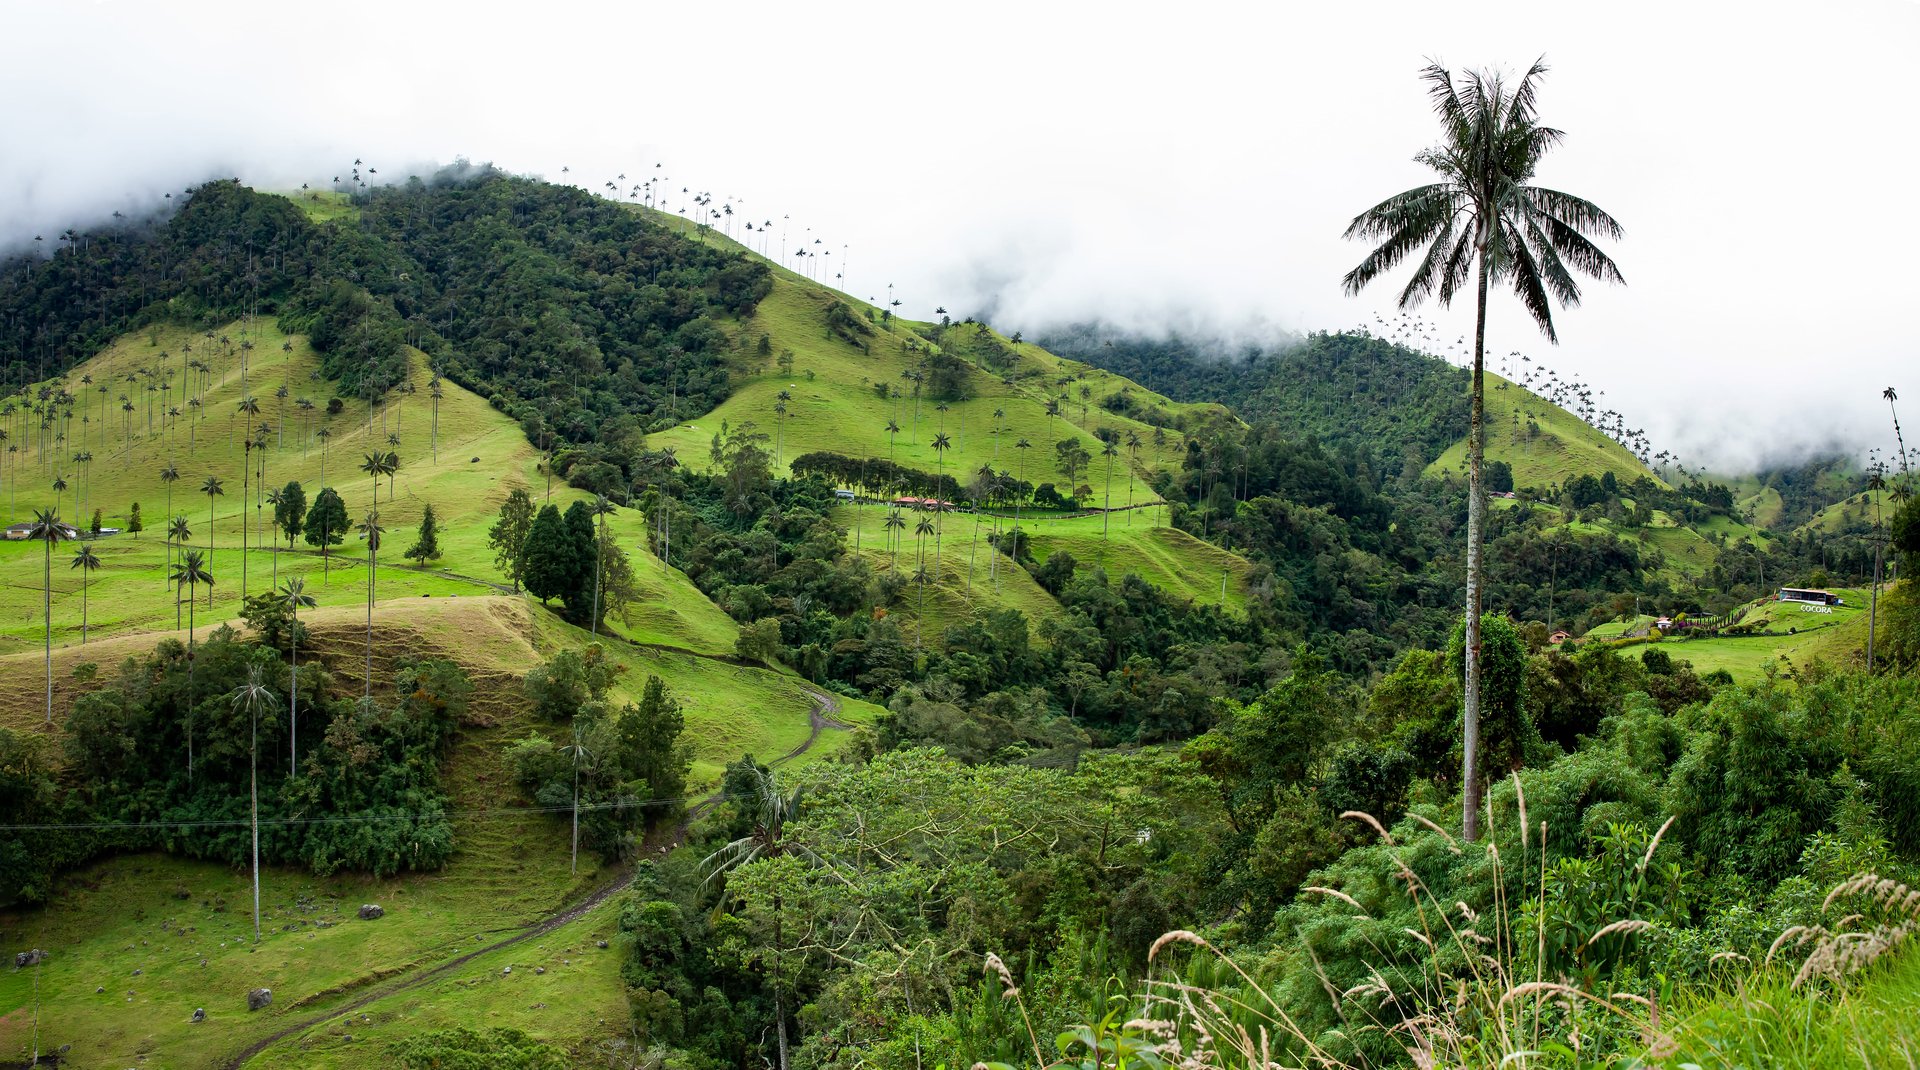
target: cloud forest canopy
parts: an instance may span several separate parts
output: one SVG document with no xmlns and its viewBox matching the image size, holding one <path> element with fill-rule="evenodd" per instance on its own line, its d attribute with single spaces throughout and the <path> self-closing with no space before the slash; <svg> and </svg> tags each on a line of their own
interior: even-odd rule
<svg viewBox="0 0 1920 1070">
<path fill-rule="evenodd" d="M 308 334 L 343 394 L 370 394 L 394 388 L 403 380 L 405 343 L 427 351 L 439 371 L 520 418 L 537 440 L 594 441 L 712 409 L 727 393 L 722 320 L 750 313 L 771 286 L 769 268 L 649 224 L 631 211 L 576 189 L 508 176 L 488 168 L 462 168 L 368 192 L 345 217 L 315 224 L 293 201 L 222 180 L 178 196 L 172 213 L 59 236 L 56 249 L 14 258 L 0 269 L 0 355 L 9 381 L 22 385 L 57 374 L 129 330 L 160 321 L 210 327 L 252 314 L 277 314 L 283 329 Z"/>
</svg>

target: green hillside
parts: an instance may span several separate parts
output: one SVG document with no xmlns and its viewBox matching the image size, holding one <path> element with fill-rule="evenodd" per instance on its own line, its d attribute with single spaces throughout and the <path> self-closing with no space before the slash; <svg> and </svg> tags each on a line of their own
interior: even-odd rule
<svg viewBox="0 0 1920 1070">
<path fill-rule="evenodd" d="M 1034 346 L 1014 346 L 995 335 L 986 335 L 1021 357 L 1013 384 L 972 355 L 971 326 L 919 329 L 948 343 L 930 342 L 903 321 L 871 324 L 865 352 L 826 330 L 828 309 L 852 304 L 816 286 L 781 275 L 755 315 L 741 327 L 738 387 L 716 410 L 649 437 L 650 446 L 674 448 L 681 463 L 697 471 L 708 468 L 711 440 L 723 428 L 752 423 L 772 437 L 780 464 L 811 451 L 829 451 L 853 457 L 879 457 L 930 473 L 944 472 L 966 482 L 985 464 L 1035 483 L 1055 482 L 1071 493 L 1055 463 L 1055 444 L 1071 437 L 1096 459 L 1104 448 L 1092 431 L 1105 428 L 1139 439 L 1138 449 L 1122 448 L 1111 487 L 1116 503 L 1158 501 L 1148 481 L 1152 471 L 1179 461 L 1183 436 L 1079 401 L 1079 388 L 1101 399 L 1127 389 L 1143 402 L 1182 415 L 1198 407 L 1177 405 L 1105 373 L 1074 369 Z M 914 386 L 901 375 L 919 368 L 923 356 L 943 351 L 958 353 L 966 363 L 959 378 L 962 401 L 913 396 Z M 1103 460 L 1079 478 L 1103 499 L 1108 489 Z M 1069 400 L 1053 418 L 1047 414 L 1047 399 L 1058 397 L 1061 378 L 1068 378 Z M 752 347 L 765 334 L 774 353 L 760 356 Z M 952 443 L 941 457 L 932 445 L 941 433 Z M 780 368 L 780 350 L 793 352 L 791 373 Z M 877 386 L 902 395 L 881 399 Z"/>
<path fill-rule="evenodd" d="M 1805 523 L 1799 530 L 1831 535 L 1864 533 L 1872 528 L 1879 518 L 1890 519 L 1897 506 L 1888 490 L 1866 490 L 1826 506 Z"/>
<path fill-rule="evenodd" d="M 498 506 L 515 487 L 545 498 L 548 480 L 537 470 L 541 459 L 516 424 L 466 390 L 443 380 L 437 430 L 424 358 L 412 355 L 412 394 L 397 392 L 370 417 L 366 403 L 345 398 L 337 415 L 326 412 L 334 394 L 306 340 L 261 321 L 202 332 L 164 327 L 123 338 L 67 377 L 81 397 L 65 443 L 45 443 L 20 410 L 6 418 L 15 451 L 4 454 L 4 507 L 11 523 L 56 504 L 49 472 L 68 480 L 58 502 L 63 518 L 84 520 L 100 508 L 106 527 L 124 527 L 133 502 L 141 505 L 145 532 L 112 536 L 93 543 L 103 565 L 87 579 L 88 625 L 93 637 L 173 629 L 173 597 L 165 583 L 167 493 L 159 474 L 170 462 L 180 475 L 172 485 L 171 512 L 189 519 L 192 549 L 210 550 L 216 585 L 214 620 L 238 616 L 241 591 L 257 595 L 290 575 L 304 576 L 321 605 L 365 601 L 365 544 L 350 536 L 324 559 L 303 540 L 290 549 L 259 529 L 273 514 L 258 499 L 236 409 L 243 396 L 255 396 L 261 412 L 251 421 L 272 426 L 264 463 L 269 490 L 300 480 L 311 503 L 323 481 L 338 491 L 355 523 L 375 507 L 388 534 L 375 591 L 380 599 L 495 593 L 506 581 L 485 541 Z M 630 637 L 711 654 L 731 652 L 736 627 L 679 574 L 646 554 L 632 554 L 638 588 Z M 159 403 L 150 429 L 143 408 L 127 420 L 117 401 L 128 376 L 159 366 L 166 352 L 177 371 L 185 345 L 197 341 L 196 357 L 211 364 L 197 422 L 187 413 L 169 420 Z M 0 613 L 0 650 L 37 646 L 44 638 L 38 611 L 44 570 L 39 546 L 0 542 L 0 606 L 18 605 L 18 611 Z M 81 573 L 68 567 L 72 546 L 55 548 L 54 643 L 79 642 Z M 424 570 L 402 556 L 429 501 L 436 509 L 444 555 Z M 390 490 L 383 479 L 376 503 L 371 479 L 358 469 L 369 451 L 399 451 L 403 462 Z M 625 543 L 638 543 L 644 526 L 636 511 L 620 509 L 608 521 Z M 562 506 L 585 495 L 555 480 L 551 499 Z M 240 380 L 238 346 L 252 340 L 246 387 Z M 199 487 L 210 474 L 224 484 L 211 506 Z M 106 401 L 83 380 L 110 387 Z M 70 458 L 84 449 L 95 457 L 83 465 Z M 240 554 L 243 521 L 250 553 Z"/>
<path fill-rule="evenodd" d="M 144 1055 L 170 1065 L 208 1065 L 266 1033 L 511 933 L 612 877 L 584 852 L 579 874 L 569 873 L 566 826 L 550 816 L 512 811 L 519 803 L 502 790 L 501 748 L 533 730 L 549 731 L 517 693 L 525 669 L 558 650 L 585 646 L 589 636 L 518 598 L 491 596 L 396 600 L 375 610 L 376 673 L 399 652 L 457 659 L 476 682 L 476 698 L 449 764 L 458 851 L 439 872 L 384 879 L 345 873 L 323 878 L 282 868 L 263 871 L 264 941 L 252 949 L 245 877 L 219 865 L 153 855 L 108 859 L 68 877 L 55 908 L 0 914 L 0 924 L 19 940 L 55 952 L 39 979 L 43 1026 L 58 1023 L 57 1042 L 72 1042 L 71 1066 L 118 1066 Z M 821 756 L 847 737 L 835 731 L 808 749 L 817 699 L 795 677 L 688 653 L 609 643 L 607 654 L 625 669 L 615 695 L 636 700 L 648 674 L 660 675 L 683 704 L 697 756 L 692 782 L 707 791 L 723 763 L 748 750 L 771 758 L 803 749 L 802 762 Z M 501 954 L 526 966 L 526 985 L 566 984 L 566 1015 L 543 1013 L 518 994 L 457 1001 L 460 1024 L 519 1024 L 560 1040 L 584 1039 L 620 1007 L 614 954 L 592 944 L 612 934 L 610 910 L 554 931 L 551 942 Z M 314 646 L 348 687 L 358 687 L 365 619 L 359 606 L 313 610 Z M 128 635 L 55 652 L 63 709 L 77 666 L 90 659 L 107 665 L 150 646 L 150 636 Z M 0 694 L 36 696 L 41 669 L 38 653 L 0 656 Z M 361 1065 L 397 1032 L 361 1030 L 362 1046 L 321 1065 Z M 33 732 L 38 707 L 11 701 L 0 709 L 0 727 Z M 0 1006 L 29 1006 L 26 974 L 0 976 Z M 249 1016 L 240 997 L 255 985 L 274 989 L 275 1007 Z M 834 719 L 858 725 L 878 712 L 865 704 L 843 699 Z M 388 915 L 378 922 L 360 922 L 353 913 L 364 901 L 382 903 Z M 0 1026 L 0 1043 L 10 1052 L 19 1038 L 13 1017 Z M 203 1026 L 187 1021 L 197 1005 L 210 1013 Z M 535 980 L 537 962 L 545 962 L 552 980 Z"/>
<path fill-rule="evenodd" d="M 1581 474 L 1600 476 L 1610 471 L 1624 485 L 1642 477 L 1660 479 L 1621 445 L 1572 414 L 1520 386 L 1490 372 L 1486 376 L 1486 458 L 1506 462 L 1512 467 L 1515 487 L 1545 490 Z M 1426 468 L 1429 475 L 1465 474 L 1467 445 L 1464 435 Z"/>
</svg>

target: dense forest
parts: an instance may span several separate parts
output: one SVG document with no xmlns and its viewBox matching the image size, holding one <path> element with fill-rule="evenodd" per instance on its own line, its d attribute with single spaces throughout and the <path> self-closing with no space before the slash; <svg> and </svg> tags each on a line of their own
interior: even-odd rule
<svg viewBox="0 0 1920 1070">
<path fill-rule="evenodd" d="M 1358 452 L 1372 470 L 1396 477 L 1411 464 L 1416 473 L 1448 446 L 1466 435 L 1469 415 L 1467 373 L 1431 357 L 1378 338 L 1352 333 L 1316 333 L 1298 343 L 1234 350 L 1177 335 L 1159 339 L 1112 333 L 1093 324 L 1052 332 L 1036 340 L 1052 351 L 1125 375 L 1178 401 L 1212 401 L 1226 404 L 1247 422 L 1272 421 L 1297 439 L 1312 439 L 1335 453 Z"/>
<path fill-rule="evenodd" d="M 357 194 L 351 214 L 315 224 L 294 201 L 220 180 L 169 198 L 170 209 L 151 218 L 60 235 L 58 249 L 30 251 L 0 266 L 0 353 L 6 354 L 5 381 L 20 386 L 49 379 L 131 330 L 156 321 L 212 327 L 250 316 L 277 316 L 283 329 L 306 334 L 323 356 L 323 372 L 345 396 L 376 396 L 402 386 L 406 344 L 426 351 L 436 371 L 514 415 L 542 448 L 581 447 L 584 479 L 620 482 L 596 463 L 624 464 L 638 435 L 715 406 L 728 393 L 727 340 L 718 321 L 749 313 L 772 286 L 767 265 L 654 227 L 629 210 L 576 189 L 508 176 L 488 168 L 456 167 L 436 175 Z"/>
</svg>

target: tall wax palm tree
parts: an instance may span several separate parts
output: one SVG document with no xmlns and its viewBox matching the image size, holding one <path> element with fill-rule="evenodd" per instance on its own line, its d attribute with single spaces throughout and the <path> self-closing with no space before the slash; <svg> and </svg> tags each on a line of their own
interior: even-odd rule
<svg viewBox="0 0 1920 1070">
<path fill-rule="evenodd" d="M 1142 442 L 1136 431 L 1128 430 L 1125 441 L 1130 457 L 1128 477 L 1128 507 L 1127 522 L 1130 527 L 1134 500 L 1134 473 L 1137 468 L 1137 454 Z"/>
<path fill-rule="evenodd" d="M 430 380 L 431 418 L 430 446 L 434 462 L 437 463 L 437 439 L 438 415 L 440 404 L 444 397 L 444 392 L 440 378 L 436 375 Z"/>
<path fill-rule="evenodd" d="M 168 584 L 172 585 L 171 570 L 173 566 L 172 550 L 176 545 L 182 548 L 192 539 L 187 516 L 181 515 L 173 518 L 167 528 L 167 540 L 169 548 L 169 571 Z M 176 631 L 180 625 L 180 604 L 176 596 Z"/>
<path fill-rule="evenodd" d="M 82 570 L 82 646 L 87 642 L 88 630 L 87 594 L 89 574 L 97 570 L 101 566 L 101 561 L 94 552 L 90 544 L 83 543 L 76 551 L 69 568 L 77 568 Z"/>
<path fill-rule="evenodd" d="M 1406 309 L 1435 294 L 1444 306 L 1471 287 L 1477 300 L 1471 396 L 1465 659 L 1463 834 L 1477 839 L 1481 782 L 1478 766 L 1480 694 L 1480 617 L 1484 586 L 1484 370 L 1487 297 L 1492 284 L 1510 284 L 1534 323 L 1554 342 L 1553 305 L 1577 305 L 1580 294 L 1576 273 L 1611 282 L 1624 282 L 1614 262 L 1592 242 L 1594 237 L 1619 239 L 1622 229 L 1610 215 L 1584 199 L 1532 183 L 1541 160 L 1565 135 L 1536 121 L 1536 87 L 1547 68 L 1537 61 L 1514 86 L 1497 72 L 1467 72 L 1460 78 L 1436 63 L 1421 73 L 1442 128 L 1442 141 L 1414 158 L 1438 174 L 1438 181 L 1396 194 L 1353 219 L 1344 236 L 1379 244 L 1342 280 L 1351 296 L 1417 253 L 1417 267 L 1397 300 Z"/>
<path fill-rule="evenodd" d="M 937 469 L 936 486 L 942 493 L 944 489 L 944 453 L 953 446 L 947 434 L 942 431 L 937 433 L 931 445 L 936 453 L 936 465 Z M 936 516 L 941 520 L 936 525 L 936 547 L 935 570 L 937 574 L 940 567 L 940 551 L 944 514 L 946 506 L 940 493 L 936 493 Z"/>
<path fill-rule="evenodd" d="M 55 509 L 57 512 L 60 502 L 60 498 L 69 485 L 63 476 L 56 476 L 51 485 L 56 493 L 56 498 Z"/>
<path fill-rule="evenodd" d="M 254 442 L 250 435 L 243 440 L 244 457 L 243 470 L 243 489 L 240 514 L 241 522 L 241 549 L 242 553 L 241 600 L 243 607 L 246 600 L 247 584 L 247 555 L 249 547 L 247 535 L 247 520 L 245 512 L 248 501 L 248 491 L 252 469 Z"/>
<path fill-rule="evenodd" d="M 285 499 L 281 489 L 275 489 L 265 494 L 265 502 L 276 507 L 276 516 L 278 516 L 279 510 Z M 272 543 L 272 586 L 278 587 L 277 571 L 278 547 L 278 538 L 276 533 Z"/>
<path fill-rule="evenodd" d="M 915 527 L 917 539 L 917 560 L 916 575 L 920 588 L 919 602 L 921 611 L 924 611 L 924 598 L 928 574 L 925 567 L 924 552 L 924 542 L 927 535 L 936 533 L 936 526 L 929 517 L 923 514 Z"/>
<path fill-rule="evenodd" d="M 254 944 L 260 941 L 259 832 L 258 797 L 258 724 L 261 710 L 272 710 L 277 698 L 267 686 L 263 661 L 256 657 L 247 665 L 247 678 L 231 694 L 233 709 L 237 712 L 244 709 L 250 717 L 250 810 L 254 930 Z"/>
<path fill-rule="evenodd" d="M 363 473 L 368 474 L 373 485 L 373 499 L 377 504 L 378 481 L 385 473 L 385 452 L 377 450 L 364 455 L 364 460 L 358 467 Z"/>
<path fill-rule="evenodd" d="M 369 552 L 368 582 L 365 698 L 370 701 L 371 695 L 373 640 L 372 622 L 376 588 L 377 552 L 385 529 L 378 524 L 378 514 L 376 510 L 369 512 L 356 529 L 367 543 Z"/>
<path fill-rule="evenodd" d="M 326 489 L 325 473 L 327 445 L 333 434 L 330 428 L 323 425 L 315 435 L 321 441 L 320 489 Z"/>
<path fill-rule="evenodd" d="M 395 478 L 398 470 L 401 466 L 401 459 L 396 451 L 390 450 L 383 455 L 383 470 L 389 482 L 389 501 L 393 501 L 395 490 Z"/>
<path fill-rule="evenodd" d="M 244 430 L 249 425 L 250 421 L 259 414 L 259 403 L 251 394 L 243 396 L 236 406 L 235 415 L 242 416 L 241 426 Z M 233 416 L 230 416 L 229 429 L 229 446 L 231 450 L 233 424 Z"/>
<path fill-rule="evenodd" d="M 165 516 L 172 516 L 171 503 L 171 497 L 173 485 L 179 478 L 179 472 L 177 468 L 172 462 L 168 462 L 160 471 L 159 477 L 165 487 L 166 497 Z M 171 545 L 169 545 L 167 563 L 170 568 L 172 562 L 171 551 Z"/>
<path fill-rule="evenodd" d="M 313 608 L 317 601 L 305 592 L 303 579 L 295 575 L 278 593 L 289 610 L 291 623 L 289 635 L 291 658 L 289 713 L 290 745 L 290 777 L 297 774 L 297 669 L 298 611 L 303 608 Z"/>
<path fill-rule="evenodd" d="M 1114 460 L 1118 453 L 1118 436 L 1115 434 L 1103 439 L 1103 454 L 1107 461 L 1104 493 L 1103 516 L 1103 543 L 1108 540 L 1109 534 L 1111 506 L 1111 484 Z"/>
<path fill-rule="evenodd" d="M 897 564 L 897 543 L 900 531 L 906 526 L 905 519 L 899 510 L 896 508 L 890 511 L 883 522 L 884 529 L 889 533 L 890 543 L 890 571 L 894 570 Z"/>
<path fill-rule="evenodd" d="M 296 407 L 300 413 L 302 421 L 301 433 L 303 456 L 306 456 L 309 442 L 310 419 L 315 406 L 311 399 L 304 397 L 296 398 Z"/>
<path fill-rule="evenodd" d="M 215 579 L 205 567 L 200 551 L 187 550 L 174 568 L 171 575 L 177 591 L 184 586 L 187 590 L 189 641 L 187 652 L 189 679 L 187 702 L 188 769 L 190 783 L 193 777 L 194 680 L 195 656 L 194 629 L 195 586 L 203 583 L 212 588 Z"/>
<path fill-rule="evenodd" d="M 976 475 L 976 491 L 973 504 L 974 526 L 969 546 L 967 580 L 967 587 L 970 591 L 977 554 L 982 509 L 990 506 L 993 494 L 995 475 L 991 463 L 984 464 Z"/>
<path fill-rule="evenodd" d="M 212 567 L 214 548 L 214 498 L 225 495 L 221 479 L 211 474 L 204 479 L 199 491 L 209 497 L 209 545 L 206 558 L 208 568 Z M 212 609 L 212 590 L 210 585 L 209 608 Z"/>
<path fill-rule="evenodd" d="M 45 560 L 43 591 L 43 619 L 45 636 L 46 712 L 46 724 L 52 724 L 53 700 L 53 674 L 51 658 L 51 550 L 54 543 L 73 538 L 68 534 L 72 529 L 59 520 L 56 510 L 37 510 L 28 533 L 28 539 L 42 541 Z"/>
<path fill-rule="evenodd" d="M 571 872 L 577 874 L 578 835 L 578 808 L 579 802 L 578 787 L 580 767 L 583 761 L 590 764 L 593 756 L 584 743 L 584 733 L 583 718 L 576 715 L 572 724 L 572 743 L 562 748 L 562 753 L 570 755 L 572 768 L 573 796 L 571 809 L 572 821 L 572 851 Z"/>
</svg>

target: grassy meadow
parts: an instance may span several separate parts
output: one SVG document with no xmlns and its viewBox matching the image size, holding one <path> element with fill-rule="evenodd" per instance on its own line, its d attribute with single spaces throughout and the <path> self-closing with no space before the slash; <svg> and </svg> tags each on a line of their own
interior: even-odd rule
<svg viewBox="0 0 1920 1070">
<path fill-rule="evenodd" d="M 1485 397 L 1486 459 L 1505 461 L 1512 467 L 1515 487 L 1545 490 L 1584 472 L 1599 475 L 1610 470 L 1623 485 L 1643 476 L 1659 478 L 1623 447 L 1584 421 L 1519 385 L 1489 372 Z M 1465 474 L 1468 444 L 1464 438 L 1443 452 L 1427 469 L 1428 475 Z"/>
</svg>

